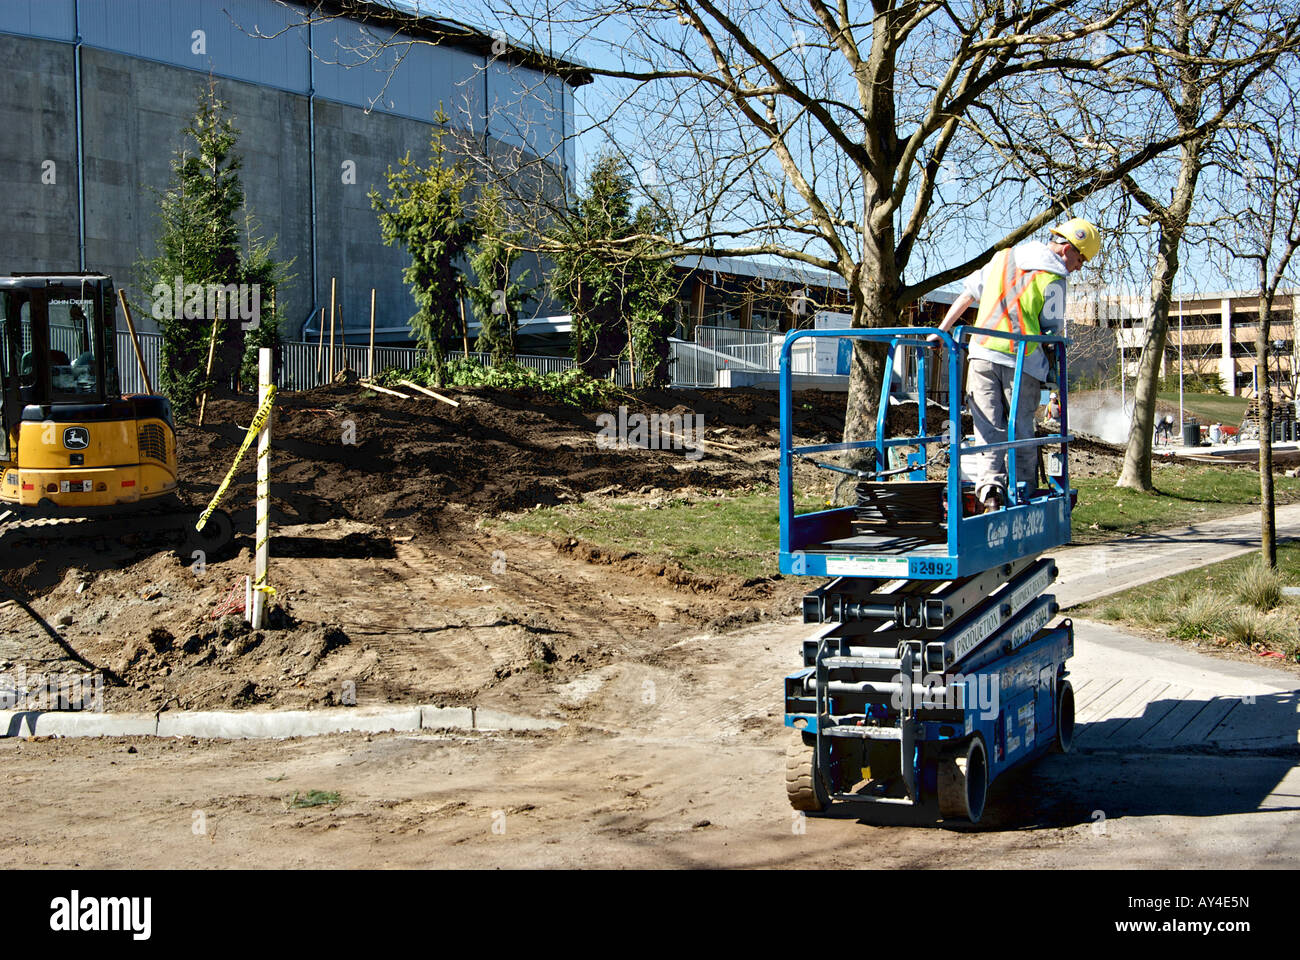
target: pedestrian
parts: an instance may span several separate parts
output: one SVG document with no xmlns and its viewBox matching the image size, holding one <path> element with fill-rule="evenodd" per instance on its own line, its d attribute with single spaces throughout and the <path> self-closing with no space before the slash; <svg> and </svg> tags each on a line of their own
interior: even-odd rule
<svg viewBox="0 0 1300 960">
<path fill-rule="evenodd" d="M 1075 218 L 1052 228 L 1047 242 L 1031 241 L 997 253 L 986 267 L 971 274 L 938 328 L 947 333 L 971 306 L 978 303 L 975 327 L 1033 335 L 1059 333 L 1063 323 L 1067 288 L 1066 277 L 1096 255 L 1100 247 L 1099 230 L 1087 220 Z M 967 406 L 972 414 L 976 443 L 981 446 L 1006 442 L 1014 385 L 1017 342 L 1005 338 L 973 335 L 968 345 Z M 1032 342 L 1025 349 L 1015 426 L 1017 440 L 1034 437 L 1034 417 L 1050 367 L 1045 351 Z M 972 455 L 976 495 L 986 513 L 1008 503 L 1006 458 L 1002 450 Z M 1034 484 L 1037 450 L 1031 446 L 1015 450 L 1016 481 Z"/>
</svg>

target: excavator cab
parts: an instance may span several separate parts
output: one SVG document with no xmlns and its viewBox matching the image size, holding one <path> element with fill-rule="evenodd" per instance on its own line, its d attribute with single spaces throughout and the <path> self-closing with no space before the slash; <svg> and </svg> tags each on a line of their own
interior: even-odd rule
<svg viewBox="0 0 1300 960">
<path fill-rule="evenodd" d="M 18 274 L 0 278 L 0 395 L 3 399 L 0 439 L 0 505 L 28 512 L 79 515 L 112 512 L 174 496 L 177 485 L 176 443 L 170 404 L 161 396 L 121 395 L 117 371 L 115 302 L 112 279 L 101 274 Z"/>
</svg>

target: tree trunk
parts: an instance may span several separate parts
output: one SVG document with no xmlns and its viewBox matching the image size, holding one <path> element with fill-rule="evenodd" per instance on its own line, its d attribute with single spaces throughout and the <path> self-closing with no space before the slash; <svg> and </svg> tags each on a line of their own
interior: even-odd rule
<svg viewBox="0 0 1300 960">
<path fill-rule="evenodd" d="M 1122 471 L 1116 486 L 1150 493 L 1154 491 L 1151 462 L 1155 411 L 1159 381 L 1166 343 L 1173 280 L 1179 267 L 1178 255 L 1183 226 L 1179 223 L 1161 228 L 1158 253 L 1151 286 L 1152 299 L 1134 392 L 1134 411 Z"/>
<path fill-rule="evenodd" d="M 1257 398 L 1260 433 L 1259 460 L 1261 506 L 1261 557 L 1270 569 L 1277 566 L 1274 489 L 1272 468 L 1272 394 L 1269 379 L 1268 361 L 1270 338 L 1272 298 L 1268 291 L 1266 278 L 1261 270 L 1261 292 L 1256 344 L 1257 374 Z"/>
<path fill-rule="evenodd" d="M 884 343 L 856 340 L 850 356 L 850 376 L 843 441 L 850 442 L 874 439 L 884 370 L 888 349 Z M 878 278 L 861 281 L 858 288 L 860 310 L 855 309 L 854 327 L 878 328 L 899 326 L 902 322 L 893 292 Z M 852 451 L 846 459 L 846 464 L 862 470 L 875 467 L 874 450 Z M 870 276 L 864 265 L 863 274 Z"/>
</svg>

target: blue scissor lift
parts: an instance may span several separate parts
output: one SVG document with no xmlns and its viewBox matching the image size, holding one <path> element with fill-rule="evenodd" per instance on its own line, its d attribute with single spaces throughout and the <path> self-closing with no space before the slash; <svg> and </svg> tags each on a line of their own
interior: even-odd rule
<svg viewBox="0 0 1300 960">
<path fill-rule="evenodd" d="M 1065 339 L 957 327 L 952 335 L 914 328 L 791 331 L 782 345 L 780 391 L 780 567 L 781 573 L 833 578 L 803 598 L 803 620 L 819 626 L 803 645 L 803 667 L 785 679 L 785 724 L 798 731 L 787 754 L 787 792 L 794 809 L 819 812 L 835 800 L 923 806 L 936 799 L 941 816 L 979 821 L 989 785 L 998 775 L 1051 749 L 1069 751 L 1073 733 L 1074 700 L 1065 665 L 1074 650 L 1071 621 L 1055 621 L 1058 607 L 1048 590 L 1057 568 L 1042 552 L 1069 541 L 1073 494 L 1069 486 Z M 802 339 L 826 337 L 885 342 L 888 350 L 874 440 L 794 446 L 791 346 Z M 1012 410 L 1017 408 L 1025 349 L 1032 342 L 1055 358 L 1060 397 L 1059 433 L 1018 439 L 1010 423 L 1007 443 L 980 446 L 962 441 L 960 387 L 966 339 L 976 333 L 1003 337 L 1015 343 L 1016 373 Z M 916 434 L 889 437 L 886 426 L 899 347 L 947 359 L 946 416 L 927 418 L 925 362 L 916 362 Z M 965 516 L 974 494 L 961 478 L 962 456 L 1006 450 L 1009 494 L 1002 509 Z M 857 503 L 796 515 L 793 466 L 797 459 L 846 478 L 855 488 Z M 1015 474 L 1015 448 L 1060 448 L 1046 456 L 1047 487 Z M 927 461 L 947 456 L 947 479 L 927 481 Z M 817 458 L 863 450 L 847 466 Z"/>
</svg>

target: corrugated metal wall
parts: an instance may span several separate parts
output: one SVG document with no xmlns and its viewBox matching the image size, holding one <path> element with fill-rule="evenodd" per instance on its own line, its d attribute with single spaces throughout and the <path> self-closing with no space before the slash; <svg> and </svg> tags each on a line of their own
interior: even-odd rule
<svg viewBox="0 0 1300 960">
<path fill-rule="evenodd" d="M 83 40 L 88 45 L 151 60 L 302 93 L 309 91 L 309 68 L 306 48 L 300 29 L 289 26 L 302 15 L 265 0 L 137 0 L 78 0 L 78 21 Z M 262 39 L 252 34 L 259 32 L 265 35 L 281 34 L 273 39 Z"/>
<path fill-rule="evenodd" d="M 317 57 L 312 65 L 303 21 L 305 10 L 263 0 L 53 0 L 1 0 L 0 32 L 75 43 L 78 27 L 85 45 L 140 58 L 306 95 L 311 91 L 313 66 L 317 97 L 356 107 L 428 122 L 441 104 L 454 124 L 476 130 L 483 129 L 485 100 L 502 113 L 488 121 L 492 134 L 513 145 L 537 145 L 548 151 L 564 137 L 563 109 L 573 105 L 562 81 L 526 67 L 496 61 L 454 47 L 415 42 L 383 46 L 393 33 L 347 20 L 326 20 L 311 26 L 311 42 Z M 507 118 L 507 114 L 523 110 L 523 118 Z"/>
<path fill-rule="evenodd" d="M 75 25 L 74 0 L 5 0 L 0 6 L 0 32 L 58 40 L 75 41 Z"/>
</svg>

